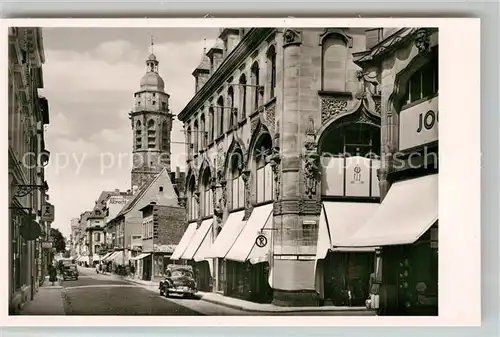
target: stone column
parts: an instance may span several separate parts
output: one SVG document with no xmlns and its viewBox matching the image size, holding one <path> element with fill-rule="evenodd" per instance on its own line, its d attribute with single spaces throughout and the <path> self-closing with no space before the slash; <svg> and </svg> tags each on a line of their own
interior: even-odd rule
<svg viewBox="0 0 500 337">
<path fill-rule="evenodd" d="M 272 271 L 273 303 L 282 306 L 318 305 L 317 294 L 308 284 L 314 285 L 314 274 L 311 261 L 305 261 L 299 258 L 302 241 L 302 222 L 300 214 L 301 205 L 300 188 L 301 184 L 300 175 L 302 145 L 299 138 L 301 114 L 299 103 L 300 97 L 300 69 L 302 32 L 295 29 L 285 29 L 283 33 L 283 72 L 282 83 L 277 84 L 277 90 L 282 89 L 282 106 L 280 127 L 281 173 L 279 180 L 281 184 L 277 204 L 274 208 L 274 237 Z"/>
</svg>

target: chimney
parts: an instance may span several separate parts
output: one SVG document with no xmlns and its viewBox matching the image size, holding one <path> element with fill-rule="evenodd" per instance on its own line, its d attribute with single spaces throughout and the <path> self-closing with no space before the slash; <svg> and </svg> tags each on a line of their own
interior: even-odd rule
<svg viewBox="0 0 500 337">
<path fill-rule="evenodd" d="M 180 169 L 177 165 L 175 175 L 177 181 L 179 179 L 180 175 Z"/>
</svg>

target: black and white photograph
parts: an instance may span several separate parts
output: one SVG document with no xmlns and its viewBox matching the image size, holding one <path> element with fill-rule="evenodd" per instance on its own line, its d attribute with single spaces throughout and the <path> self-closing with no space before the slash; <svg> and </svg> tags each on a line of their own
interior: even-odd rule
<svg viewBox="0 0 500 337">
<path fill-rule="evenodd" d="M 202 26 L 198 27 L 87 27 L 8 26 L 8 316 L 440 316 L 441 242 L 439 232 L 439 121 L 439 60 L 440 30 L 439 26 L 251 27 Z"/>
</svg>

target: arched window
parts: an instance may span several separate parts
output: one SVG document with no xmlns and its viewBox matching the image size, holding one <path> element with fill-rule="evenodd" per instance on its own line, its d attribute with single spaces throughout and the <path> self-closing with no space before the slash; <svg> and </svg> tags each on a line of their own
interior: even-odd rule
<svg viewBox="0 0 500 337">
<path fill-rule="evenodd" d="M 243 158 L 243 154 L 239 151 L 235 151 L 231 156 L 230 163 L 230 170 L 231 192 L 232 195 L 231 202 L 232 209 L 238 209 L 244 207 L 244 182 L 241 174 L 241 170 Z"/>
<path fill-rule="evenodd" d="M 188 127 L 186 134 L 187 139 L 186 141 L 188 149 L 187 151 L 189 160 L 192 157 L 193 153 L 192 135 L 191 127 Z"/>
<path fill-rule="evenodd" d="M 141 122 L 138 120 L 136 124 L 136 128 L 135 132 L 136 136 L 135 140 L 136 142 L 136 149 L 141 149 L 142 147 L 142 131 L 141 126 L 142 128 Z"/>
<path fill-rule="evenodd" d="M 322 89 L 326 91 L 346 92 L 346 75 L 348 51 L 348 46 L 343 36 L 336 34 L 329 34 L 322 41 Z"/>
<path fill-rule="evenodd" d="M 275 97 L 276 78 L 276 51 L 274 46 L 272 46 L 268 49 L 267 54 L 267 60 L 269 81 L 269 99 L 271 99 Z"/>
<path fill-rule="evenodd" d="M 246 87 L 247 82 L 245 74 L 241 74 L 239 81 L 240 87 L 239 85 L 240 101 L 239 99 L 240 105 L 240 112 L 241 110 L 240 116 L 240 120 L 243 120 L 246 116 L 247 95 L 247 85 Z"/>
<path fill-rule="evenodd" d="M 260 71 L 258 62 L 254 62 L 251 69 L 251 76 L 253 96 L 253 102 L 252 113 L 256 110 L 257 110 L 259 106 L 260 96 L 261 94 L 259 89 L 260 81 L 259 76 Z"/>
<path fill-rule="evenodd" d="M 150 119 L 147 126 L 148 128 L 148 148 L 150 149 L 154 149 L 156 146 L 156 133 L 155 124 L 154 120 Z"/>
<path fill-rule="evenodd" d="M 209 109 L 209 142 L 211 142 L 214 140 L 215 124 L 214 113 L 214 109 L 215 108 L 211 107 Z"/>
<path fill-rule="evenodd" d="M 228 96 L 227 101 L 228 99 L 228 104 L 230 116 L 230 127 L 232 127 L 236 125 L 237 121 L 237 112 L 235 108 L 234 110 L 234 91 L 232 86 L 230 86 L 228 90 Z"/>
<path fill-rule="evenodd" d="M 207 132 L 205 120 L 205 116 L 203 113 L 200 118 L 200 125 L 201 137 L 200 135 L 201 141 L 201 146 L 200 146 L 202 150 L 205 149 L 208 144 L 207 139 Z"/>
<path fill-rule="evenodd" d="M 168 124 L 165 120 L 162 124 L 162 147 L 163 151 L 168 151 L 169 149 L 170 141 Z"/>
<path fill-rule="evenodd" d="M 255 166 L 255 178 L 256 200 L 257 204 L 273 200 L 274 192 L 273 182 L 274 184 L 272 169 L 270 163 L 266 163 L 266 158 L 271 154 L 272 148 L 272 140 L 270 134 L 264 134 L 257 142 L 254 149 L 253 159 Z"/>
<path fill-rule="evenodd" d="M 193 145 L 194 149 L 194 153 L 195 155 L 198 153 L 199 149 L 199 132 L 198 121 L 195 121 L 194 124 L 193 129 L 194 137 Z"/>
<path fill-rule="evenodd" d="M 190 182 L 189 185 L 189 203 L 188 207 L 189 211 L 189 220 L 196 220 L 198 217 L 198 204 L 195 197 L 196 187 L 195 183 L 195 179 L 192 177 Z"/>
<path fill-rule="evenodd" d="M 211 180 L 210 182 L 211 174 L 210 169 L 206 168 L 203 174 L 203 181 L 202 179 L 203 185 L 203 212 L 204 216 L 208 216 L 213 215 L 213 201 L 212 197 Z"/>
<path fill-rule="evenodd" d="M 223 134 L 225 130 L 224 125 L 224 100 L 222 96 L 220 96 L 217 102 L 218 110 L 219 110 L 219 114 L 218 127 L 219 127 L 218 132 L 218 136 L 224 135 Z"/>
<path fill-rule="evenodd" d="M 327 196 L 366 197 L 368 198 L 380 196 L 378 183 L 377 170 L 380 166 L 380 151 L 381 147 L 380 136 L 380 128 L 372 124 L 360 123 L 350 123 L 352 124 L 333 125 L 328 129 L 322 137 L 319 146 L 321 155 L 322 179 L 321 192 L 323 196 Z"/>
</svg>

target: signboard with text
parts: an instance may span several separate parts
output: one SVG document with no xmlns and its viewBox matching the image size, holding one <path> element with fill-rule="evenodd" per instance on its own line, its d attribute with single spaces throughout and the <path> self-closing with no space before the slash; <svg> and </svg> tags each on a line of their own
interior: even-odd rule
<svg viewBox="0 0 500 337">
<path fill-rule="evenodd" d="M 400 112 L 399 121 L 399 150 L 406 150 L 430 143 L 438 140 L 438 96 L 403 110 Z"/>
<path fill-rule="evenodd" d="M 49 222 L 53 222 L 54 220 L 54 207 L 52 204 L 46 203 L 42 205 L 41 216 L 41 220 L 44 221 Z"/>
</svg>

